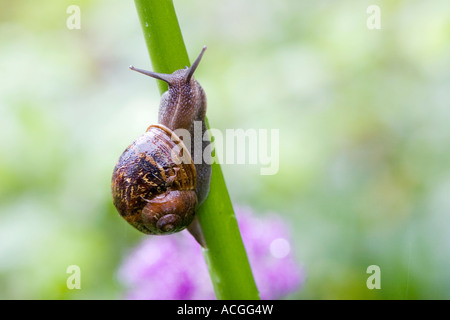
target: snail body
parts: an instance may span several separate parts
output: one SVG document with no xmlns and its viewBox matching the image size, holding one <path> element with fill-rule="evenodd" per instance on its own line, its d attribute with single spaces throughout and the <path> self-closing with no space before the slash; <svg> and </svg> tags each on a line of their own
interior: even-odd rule
<svg viewBox="0 0 450 320">
<path fill-rule="evenodd" d="M 194 147 L 195 143 L 201 143 L 203 151 L 209 141 L 203 141 L 203 136 L 206 130 L 205 120 L 206 108 L 206 96 L 200 84 L 193 78 L 193 74 L 197 67 L 206 48 L 205 46 L 192 67 L 178 70 L 171 74 L 161 74 L 130 67 L 133 70 L 164 81 L 168 83 L 168 90 L 162 95 L 159 109 L 158 124 L 150 125 L 145 133 L 132 142 L 120 157 L 114 169 L 111 184 L 114 205 L 122 217 L 137 229 L 147 234 L 169 234 L 180 231 L 189 226 L 194 219 L 197 207 L 204 201 L 209 191 L 211 168 L 203 159 L 198 163 L 194 163 L 191 155 L 196 151 Z M 185 129 L 190 133 L 189 149 L 178 135 L 174 131 L 178 129 Z M 200 121 L 202 125 L 202 137 L 194 137 L 194 121 Z"/>
</svg>

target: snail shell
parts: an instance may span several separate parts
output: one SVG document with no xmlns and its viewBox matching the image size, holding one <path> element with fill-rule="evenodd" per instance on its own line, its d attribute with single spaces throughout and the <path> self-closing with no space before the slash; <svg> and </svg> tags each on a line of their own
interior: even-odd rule
<svg viewBox="0 0 450 320">
<path fill-rule="evenodd" d="M 195 190 L 197 181 L 196 170 L 188 150 L 180 138 L 164 125 L 159 124 L 150 126 L 145 133 L 138 138 L 124 151 L 114 169 L 111 185 L 114 205 L 123 218 L 137 229 L 148 234 L 169 234 L 180 231 L 190 224 L 193 219 L 198 200 Z"/>
</svg>

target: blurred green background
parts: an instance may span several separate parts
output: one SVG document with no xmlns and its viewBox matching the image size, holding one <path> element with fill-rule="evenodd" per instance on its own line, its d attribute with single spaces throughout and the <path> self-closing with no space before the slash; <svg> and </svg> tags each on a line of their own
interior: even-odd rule
<svg viewBox="0 0 450 320">
<path fill-rule="evenodd" d="M 223 165 L 233 203 L 252 206 L 258 213 L 278 212 L 293 226 L 296 257 L 306 270 L 306 283 L 291 299 L 450 299 L 450 2 L 446 0 L 366 1 L 231 0 L 225 1 L 174 1 L 191 61 L 205 44 L 209 47 L 196 75 L 208 95 L 208 118 L 213 128 L 280 129 L 280 166 L 278 175 L 260 176 L 258 165 Z M 128 251 L 144 237 L 121 219 L 113 207 L 110 194 L 110 181 L 113 168 L 124 148 L 156 121 L 159 96 L 155 81 L 128 71 L 129 64 L 151 69 L 133 0 L 60 1 L 0 0 L 0 299 L 120 299 L 122 291 L 115 272 Z M 82 268 L 82 290 L 68 290 L 66 268 L 74 263 Z M 66 8 L 73 3 L 81 7 L 81 30 L 68 30 Z M 367 266 L 375 264 L 381 267 L 381 290 L 367 290 Z M 381 31 L 366 28 L 368 6 L 374 4 L 381 8 Z"/>
</svg>

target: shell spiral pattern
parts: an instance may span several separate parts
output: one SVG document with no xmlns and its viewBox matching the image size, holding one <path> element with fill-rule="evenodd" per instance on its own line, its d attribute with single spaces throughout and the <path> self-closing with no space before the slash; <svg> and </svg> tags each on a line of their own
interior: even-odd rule
<svg viewBox="0 0 450 320">
<path fill-rule="evenodd" d="M 195 190 L 197 177 L 195 167 L 191 159 L 189 152 L 182 141 L 169 129 L 162 125 L 152 125 L 124 151 L 114 169 L 111 186 L 114 204 L 121 216 L 128 222 L 142 232 L 149 234 L 168 234 L 180 231 L 190 224 L 193 219 L 197 204 L 197 197 Z"/>
</svg>

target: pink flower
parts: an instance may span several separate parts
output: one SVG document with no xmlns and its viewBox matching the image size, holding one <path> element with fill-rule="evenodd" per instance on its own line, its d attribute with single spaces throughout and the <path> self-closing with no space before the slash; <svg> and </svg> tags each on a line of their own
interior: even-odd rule
<svg viewBox="0 0 450 320">
<path fill-rule="evenodd" d="M 119 270 L 119 280 L 127 289 L 126 299 L 190 300 L 215 299 L 213 288 L 200 246 L 188 232 L 184 231 L 175 235 L 147 237 L 126 259 Z M 292 253 L 292 243 L 286 223 L 280 218 L 274 215 L 270 217 L 256 217 L 250 209 L 237 207 L 235 211 L 243 240 L 256 283 L 262 299 L 279 299 L 298 290 L 304 279 L 302 270 L 296 262 Z"/>
</svg>

